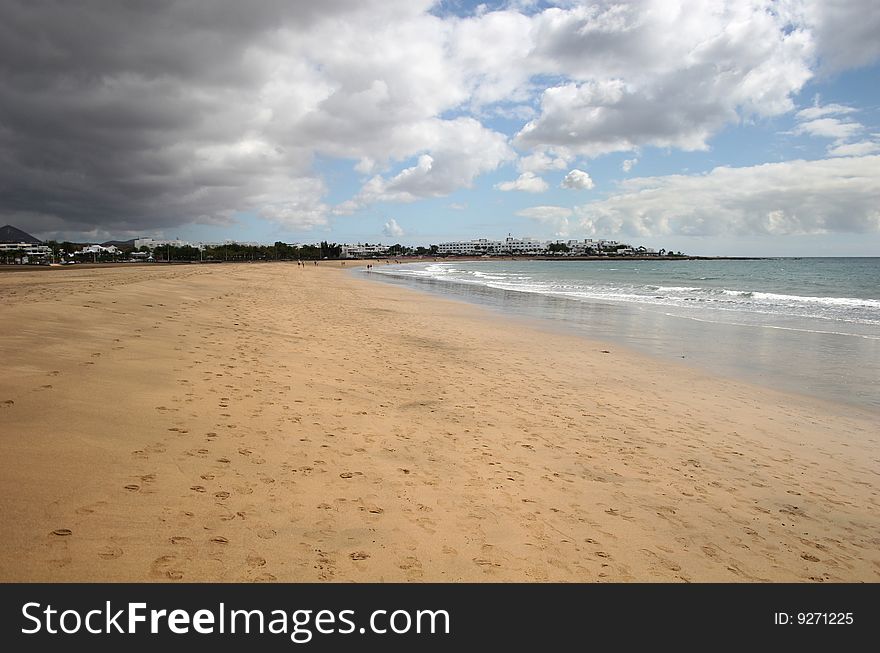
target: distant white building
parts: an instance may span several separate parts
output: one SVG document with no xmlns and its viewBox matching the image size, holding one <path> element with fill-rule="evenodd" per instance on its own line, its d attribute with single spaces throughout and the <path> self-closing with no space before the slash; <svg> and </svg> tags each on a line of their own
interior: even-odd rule
<svg viewBox="0 0 880 653">
<path fill-rule="evenodd" d="M 486 239 L 475 239 L 467 241 L 455 241 L 440 243 L 437 245 L 439 254 L 454 255 L 481 255 L 489 253 L 500 253 L 501 241 L 490 240 Z"/>
<path fill-rule="evenodd" d="M 116 246 L 112 245 L 106 247 L 98 244 L 94 244 L 82 248 L 82 249 L 74 254 L 105 254 L 116 255 L 122 253 Z"/>
<path fill-rule="evenodd" d="M 51 248 L 48 246 L 40 244 L 22 243 L 0 243 L 0 252 L 6 252 L 21 251 L 24 255 L 31 256 L 36 256 L 51 255 Z"/>
<path fill-rule="evenodd" d="M 372 258 L 387 255 L 390 247 L 379 244 L 372 245 L 366 244 L 343 244 L 341 247 L 341 257 L 346 258 Z"/>
<path fill-rule="evenodd" d="M 564 241 L 567 246 L 568 246 L 570 255 L 577 256 L 584 256 L 594 254 L 598 251 L 599 247 L 597 241 L 590 239 L 583 239 L 581 240 L 572 240 Z"/>
<path fill-rule="evenodd" d="M 556 251 L 555 255 L 572 256 L 585 256 L 601 254 L 636 255 L 647 256 L 658 255 L 656 251 L 642 246 L 634 247 L 615 240 L 595 239 L 540 241 L 529 238 L 515 238 L 510 235 L 502 240 L 478 239 L 442 242 L 436 245 L 439 255 L 474 256 L 514 254 L 518 255 L 542 255 L 554 253 L 551 249 L 551 245 L 565 245 L 568 251 Z"/>
<path fill-rule="evenodd" d="M 619 247 L 626 247 L 626 245 L 623 245 L 617 241 L 613 240 L 607 240 L 601 239 L 597 241 L 596 240 L 599 250 L 615 250 Z"/>
<path fill-rule="evenodd" d="M 177 239 L 156 239 L 147 237 L 133 240 L 135 249 L 140 249 L 142 246 L 152 250 L 158 247 L 169 246 L 179 247 L 190 246 L 192 245 L 188 242 Z"/>
<path fill-rule="evenodd" d="M 40 259 L 45 259 L 51 256 L 52 252 L 50 247 L 45 245 L 21 242 L 19 243 L 0 243 L 0 258 L 7 260 L 13 252 L 18 255 L 14 261 L 24 264 L 29 263 L 31 258 Z"/>
<path fill-rule="evenodd" d="M 502 253 L 535 255 L 547 253 L 549 243 L 545 241 L 539 241 L 529 238 L 514 238 L 509 236 L 502 241 L 501 248 Z"/>
<path fill-rule="evenodd" d="M 464 255 L 509 254 L 532 255 L 545 254 L 548 249 L 549 243 L 545 241 L 540 241 L 529 238 L 516 238 L 509 236 L 502 240 L 476 239 L 465 241 L 451 241 L 437 244 L 438 254 L 457 255 Z"/>
</svg>

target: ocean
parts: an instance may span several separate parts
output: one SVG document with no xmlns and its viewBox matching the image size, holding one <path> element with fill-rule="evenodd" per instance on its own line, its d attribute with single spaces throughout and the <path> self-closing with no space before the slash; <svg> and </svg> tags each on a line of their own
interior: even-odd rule
<svg viewBox="0 0 880 653">
<path fill-rule="evenodd" d="M 549 319 L 557 326 L 599 340 L 614 342 L 652 355 L 682 360 L 712 373 L 824 399 L 880 410 L 880 258 L 782 258 L 753 260 L 629 260 L 585 261 L 505 260 L 465 261 L 443 260 L 400 265 L 376 265 L 369 274 L 375 278 L 477 303 L 507 314 Z"/>
</svg>

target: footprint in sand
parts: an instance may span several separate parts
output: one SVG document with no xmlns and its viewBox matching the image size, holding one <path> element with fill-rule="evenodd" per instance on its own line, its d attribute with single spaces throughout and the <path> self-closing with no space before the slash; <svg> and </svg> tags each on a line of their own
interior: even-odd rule
<svg viewBox="0 0 880 653">
<path fill-rule="evenodd" d="M 204 493 L 206 490 L 204 486 L 198 485 L 194 485 L 189 488 L 192 490 L 199 493 Z"/>
<path fill-rule="evenodd" d="M 436 529 L 434 529 L 435 523 L 433 520 L 423 517 L 415 519 L 415 522 L 422 528 L 430 534 L 436 533 Z"/>
<path fill-rule="evenodd" d="M 14 400 L 9 399 L 11 400 L 4 400 L 1 404 L 5 407 L 9 407 L 13 406 L 15 402 L 14 401 Z"/>
<path fill-rule="evenodd" d="M 261 556 L 252 554 L 247 556 L 246 561 L 247 565 L 252 568 L 256 568 L 265 566 L 267 562 L 265 558 Z"/>
<path fill-rule="evenodd" d="M 85 506 L 80 507 L 75 509 L 75 513 L 82 515 L 87 515 L 95 513 L 98 509 L 106 505 L 106 502 L 100 501 L 97 503 Z"/>
<path fill-rule="evenodd" d="M 501 564 L 489 559 L 485 558 L 476 557 L 471 560 L 477 565 L 484 567 L 501 567 Z"/>
<path fill-rule="evenodd" d="M 103 547 L 98 551 L 97 555 L 102 559 L 106 560 L 110 560 L 118 558 L 123 555 L 123 549 L 119 547 L 115 546 L 108 545 Z"/>
<path fill-rule="evenodd" d="M 223 536 L 216 536 L 209 539 L 212 543 L 224 545 L 229 543 L 229 539 Z"/>
<path fill-rule="evenodd" d="M 184 576 L 183 571 L 177 568 L 179 560 L 175 556 L 168 555 L 157 558 L 151 565 L 151 574 L 155 577 L 166 578 L 172 580 L 181 580 Z"/>
<path fill-rule="evenodd" d="M 65 528 L 59 528 L 61 529 L 56 529 L 52 531 L 52 535 L 60 537 L 64 537 L 72 535 L 72 530 Z"/>
<path fill-rule="evenodd" d="M 221 491 L 214 494 L 214 497 L 220 500 L 224 500 L 229 498 L 230 494 L 230 492 L 225 491 Z"/>
<path fill-rule="evenodd" d="M 187 545 L 192 543 L 191 538 L 184 536 L 173 536 L 169 539 L 171 543 L 177 545 Z"/>
<path fill-rule="evenodd" d="M 348 555 L 353 561 L 359 561 L 368 559 L 371 555 L 367 553 L 362 551 L 356 551 Z"/>
<path fill-rule="evenodd" d="M 132 492 L 136 492 L 140 490 L 140 486 L 136 484 L 129 484 L 124 486 L 124 490 L 125 489 Z"/>
</svg>

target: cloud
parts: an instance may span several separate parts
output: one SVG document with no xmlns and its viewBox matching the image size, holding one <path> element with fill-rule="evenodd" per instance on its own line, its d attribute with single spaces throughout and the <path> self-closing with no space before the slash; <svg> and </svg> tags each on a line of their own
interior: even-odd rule
<svg viewBox="0 0 880 653">
<path fill-rule="evenodd" d="M 522 191 L 534 193 L 545 192 L 548 188 L 548 184 L 540 177 L 531 172 L 523 172 L 516 180 L 499 183 L 495 185 L 495 188 L 502 191 Z"/>
<path fill-rule="evenodd" d="M 328 190 L 312 163 L 318 157 L 352 159 L 364 175 L 429 152 L 434 160 L 433 173 L 424 180 L 424 194 L 414 187 L 399 190 L 404 197 L 430 196 L 472 183 L 473 178 L 493 166 L 499 147 L 509 153 L 504 135 L 486 138 L 486 128 L 474 129 L 440 116 L 468 99 L 472 89 L 448 56 L 453 22 L 431 15 L 428 0 L 328 0 L 319 4 L 260 2 L 168 0 L 159 7 L 115 3 L 101 8 L 72 2 L 56 8 L 42 3 L 1 4 L 0 13 L 0 220 L 15 217 L 35 232 L 103 230 L 124 233 L 152 232 L 191 222 L 228 223 L 237 212 L 249 211 L 295 230 L 328 223 L 331 211 L 322 198 Z M 470 148 L 487 148 L 486 156 Z M 449 145 L 437 144 L 449 135 Z"/>
<path fill-rule="evenodd" d="M 880 142 L 876 141 L 859 141 L 861 142 L 848 143 L 831 147 L 828 150 L 828 155 L 836 157 L 847 156 L 863 156 L 880 152 Z"/>
<path fill-rule="evenodd" d="M 567 76 L 569 80 L 542 90 L 539 116 L 522 127 L 515 140 L 517 147 L 537 149 L 562 146 L 579 155 L 594 156 L 650 145 L 688 150 L 705 150 L 709 138 L 726 124 L 735 123 L 750 115 L 775 116 L 793 109 L 792 98 L 812 75 L 813 42 L 809 31 L 760 3 L 711 3 L 683 1 L 674 7 L 656 1 L 627 4 L 609 3 L 548 10 L 535 17 L 534 34 L 536 45 L 533 58 L 543 60 L 546 68 Z"/>
<path fill-rule="evenodd" d="M 552 220 L 556 220 L 569 217 L 574 213 L 571 208 L 549 205 L 537 206 L 531 207 L 517 211 L 515 215 L 543 221 Z"/>
<path fill-rule="evenodd" d="M 866 233 L 880 231 L 880 207 L 875 200 L 880 194 L 880 156 L 865 156 L 806 161 L 800 160 L 739 168 L 719 167 L 704 175 L 637 178 L 621 182 L 619 192 L 605 199 L 575 207 L 579 229 L 588 234 L 624 234 L 643 237 L 674 234 L 692 236 L 817 234 L 841 232 Z"/>
<path fill-rule="evenodd" d="M 622 171 L 627 173 L 631 171 L 634 166 L 639 162 L 638 158 L 631 159 L 627 159 L 622 162 L 621 169 Z"/>
<path fill-rule="evenodd" d="M 830 116 L 847 115 L 855 113 L 856 109 L 841 104 L 820 105 L 817 100 L 814 106 L 798 111 L 795 117 L 798 121 L 792 133 L 797 135 L 804 134 L 814 137 L 819 137 L 833 139 L 833 143 L 827 147 L 828 156 L 857 156 L 871 154 L 880 149 L 880 142 L 864 140 L 857 142 L 849 142 L 866 130 L 861 123 L 849 118 L 842 119 Z"/>
<path fill-rule="evenodd" d="M 405 168 L 392 177 L 374 176 L 365 183 L 356 196 L 334 208 L 334 213 L 345 214 L 377 202 L 413 202 L 424 198 L 445 196 L 460 188 L 470 187 L 477 176 L 495 169 L 503 163 L 512 160 L 515 156 L 503 135 L 484 127 L 477 120 L 462 117 L 454 120 L 431 120 L 411 126 L 415 130 L 419 130 L 422 147 L 429 150 L 431 154 L 420 154 L 414 165 Z"/>
<path fill-rule="evenodd" d="M 263 194 L 257 194 L 250 199 L 259 215 L 280 224 L 299 229 L 319 227 L 327 224 L 328 206 L 321 200 L 327 190 L 321 180 L 310 177 L 295 179 L 283 178 L 275 181 L 283 187 L 277 188 L 267 184 Z"/>
<path fill-rule="evenodd" d="M 515 215 L 528 218 L 547 226 L 551 227 L 555 236 L 561 237 L 569 235 L 570 227 L 570 218 L 573 214 L 573 210 L 570 208 L 552 205 L 545 205 L 531 207 L 517 211 Z"/>
<path fill-rule="evenodd" d="M 849 114 L 856 111 L 854 108 L 847 106 L 834 103 L 822 106 L 818 102 L 818 97 L 816 103 L 812 106 L 798 111 L 795 115 L 796 119 L 802 121 L 810 121 L 830 115 L 836 115 Z"/>
<path fill-rule="evenodd" d="M 869 1 L 703 2 L 698 0 L 618 2 L 503 3 L 503 8 L 443 13 L 433 0 L 329 0 L 319 3 L 166 0 L 160 4 L 0 2 L 0 222 L 18 222 L 37 233 L 153 233 L 188 223 L 228 224 L 240 212 L 249 212 L 295 231 L 329 224 L 334 214 L 349 213 L 378 202 L 412 202 L 472 187 L 479 177 L 515 160 L 520 178 L 507 184 L 539 189 L 543 171 L 569 169 L 578 156 L 592 157 L 649 146 L 702 151 L 723 127 L 794 110 L 792 99 L 815 73 L 818 60 L 829 71 L 876 61 L 880 15 Z M 797 118 L 803 134 L 821 134 L 836 140 L 829 152 L 856 154 L 872 147 L 851 127 L 851 117 L 828 106 Z M 331 207 L 324 163 L 342 161 L 366 180 L 348 200 Z"/>
<path fill-rule="evenodd" d="M 588 190 L 594 188 L 594 183 L 589 174 L 583 171 L 577 169 L 573 169 L 563 178 L 560 187 L 575 190 Z"/>
<path fill-rule="evenodd" d="M 569 154 L 563 151 L 563 153 L 539 151 L 523 157 L 518 161 L 517 166 L 520 172 L 531 172 L 535 173 L 550 170 L 562 170 L 566 168 L 571 157 Z"/>
<path fill-rule="evenodd" d="M 809 27 L 814 34 L 822 69 L 827 73 L 838 72 L 845 69 L 856 68 L 875 62 L 880 58 L 880 39 L 876 38 L 880 30 L 880 17 L 875 0 L 808 0 L 803 3 L 792 3 L 792 7 L 800 8 L 793 17 Z"/>
<path fill-rule="evenodd" d="M 844 121 L 834 118 L 820 118 L 800 123 L 795 128 L 794 133 L 799 134 L 807 134 L 811 136 L 830 138 L 839 141 L 845 141 L 863 128 L 859 123 L 848 121 Z"/>
<path fill-rule="evenodd" d="M 391 218 L 384 224 L 382 232 L 384 236 L 396 238 L 406 235 L 404 229 L 397 223 L 395 219 Z"/>
</svg>

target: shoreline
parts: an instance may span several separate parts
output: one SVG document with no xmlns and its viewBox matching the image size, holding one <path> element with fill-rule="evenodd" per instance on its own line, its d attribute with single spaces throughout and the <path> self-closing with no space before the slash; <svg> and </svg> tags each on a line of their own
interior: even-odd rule
<svg viewBox="0 0 880 653">
<path fill-rule="evenodd" d="M 820 401 L 830 406 L 842 406 L 880 418 L 880 406 L 875 397 L 867 394 L 857 395 L 846 385 L 835 386 L 810 372 L 800 375 L 790 371 L 783 372 L 781 366 L 788 370 L 786 361 L 763 361 L 758 365 L 735 365 L 735 350 L 724 351 L 711 345 L 713 338 L 707 338 L 703 348 L 696 346 L 701 336 L 695 338 L 688 325 L 709 323 L 715 338 L 753 343 L 767 330 L 771 333 L 781 330 L 794 332 L 796 336 L 837 336 L 847 338 L 862 338 L 857 334 L 843 334 L 755 324 L 711 321 L 704 317 L 662 312 L 651 314 L 652 334 L 663 333 L 667 338 L 654 338 L 648 344 L 639 341 L 640 331 L 633 325 L 644 322 L 642 306 L 593 298 L 583 299 L 575 303 L 570 298 L 476 285 L 382 273 L 381 267 L 375 278 L 386 284 L 478 307 L 498 317 L 520 321 L 531 328 L 581 337 L 586 340 L 625 348 L 633 354 L 676 365 L 683 363 L 689 368 L 711 376 L 741 382 L 762 390 L 770 390 L 812 401 Z M 663 331 L 657 319 L 665 320 L 669 325 Z M 602 316 L 596 314 L 597 307 L 601 307 Z"/>
<path fill-rule="evenodd" d="M 0 545 L 0 580 L 305 581 L 875 581 L 879 580 L 876 423 L 860 413 L 724 380 L 577 336 L 531 330 L 471 305 L 342 274 L 337 261 L 314 266 L 169 266 L 64 275 L 5 276 L 7 373 L 0 381 L 0 416 L 9 427 L 0 452 L 0 515 L 10 534 Z"/>
<path fill-rule="evenodd" d="M 425 262 L 510 260 L 525 261 L 531 260 L 552 261 L 651 261 L 720 260 L 742 261 L 749 260 L 801 259 L 810 257 L 765 257 L 727 256 L 703 256 L 695 255 L 673 256 L 535 256 L 492 255 L 490 256 L 391 256 L 363 259 L 317 259 L 320 264 L 338 264 L 343 262 L 358 265 L 365 265 L 373 261 L 394 264 L 401 264 Z M 0 272 L 15 272 L 69 269 L 99 269 L 104 268 L 169 266 L 167 262 L 118 261 L 103 263 L 77 263 L 71 267 L 59 264 L 43 265 L 19 264 L 0 264 Z M 296 259 L 282 260 L 228 261 L 213 260 L 203 261 L 172 261 L 171 266 L 190 265 L 242 264 L 297 263 Z M 310 265 L 316 259 L 305 259 Z"/>
</svg>

